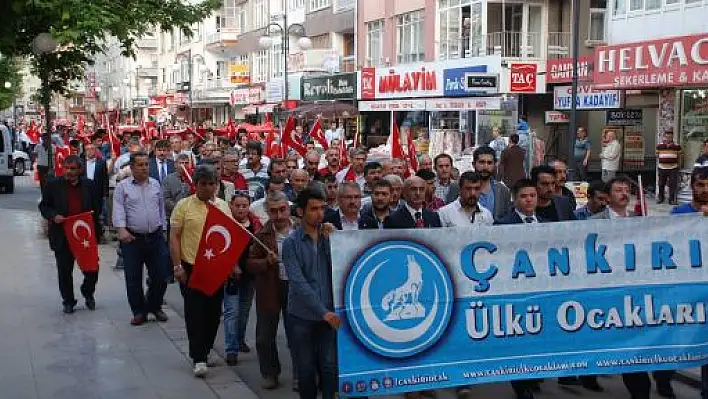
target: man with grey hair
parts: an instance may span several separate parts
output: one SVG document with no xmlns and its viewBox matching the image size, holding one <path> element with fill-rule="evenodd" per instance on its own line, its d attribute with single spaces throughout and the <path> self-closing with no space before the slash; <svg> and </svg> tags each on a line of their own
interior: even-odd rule
<svg viewBox="0 0 708 399">
<path fill-rule="evenodd" d="M 236 149 L 230 148 L 223 153 L 222 160 L 222 168 L 221 177 L 222 181 L 231 182 L 236 190 L 248 190 L 248 185 L 246 179 L 239 171 L 239 153 Z"/>
<path fill-rule="evenodd" d="M 283 240 L 289 236 L 293 228 L 289 200 L 282 191 L 269 192 L 264 200 L 268 221 L 256 236 L 267 248 L 257 245 L 252 245 L 245 268 L 255 276 L 256 288 L 256 310 L 257 314 L 256 337 L 256 346 L 262 381 L 263 389 L 275 389 L 279 384 L 279 377 L 281 370 L 277 342 L 278 325 L 282 313 L 285 327 L 286 336 L 290 345 L 290 332 L 287 316 L 287 309 L 289 282 L 281 257 Z M 298 389 L 298 382 L 296 377 L 293 377 L 293 389 Z M 293 369 L 293 375 L 297 376 L 297 371 Z M 293 358 L 292 365 L 297 365 Z"/>
<path fill-rule="evenodd" d="M 292 171 L 289 181 L 292 193 L 291 197 L 293 201 L 301 191 L 305 189 L 310 179 L 310 176 L 307 170 L 301 169 L 297 169 Z"/>
<path fill-rule="evenodd" d="M 404 205 L 395 211 L 384 221 L 384 229 L 432 228 L 442 227 L 441 221 L 437 213 L 424 207 L 427 187 L 426 181 L 416 175 L 405 180 L 403 187 L 403 194 L 405 201 Z"/>
<path fill-rule="evenodd" d="M 428 170 L 433 171 L 433 161 L 431 157 L 427 154 L 422 154 L 420 157 L 418 170 Z"/>
<path fill-rule="evenodd" d="M 339 185 L 338 192 L 338 199 L 339 209 L 335 210 L 329 208 L 325 211 L 324 222 L 333 224 L 339 230 L 358 230 L 359 223 L 358 222 L 359 211 L 361 207 L 362 194 L 360 186 L 354 182 L 343 182 Z"/>
<path fill-rule="evenodd" d="M 166 215 L 168 219 L 170 218 L 173 210 L 177 203 L 182 199 L 191 195 L 191 190 L 188 182 L 191 176 L 187 176 L 190 160 L 189 155 L 180 152 L 175 159 L 175 171 L 167 176 L 162 183 L 162 188 L 165 206 Z"/>
<path fill-rule="evenodd" d="M 308 174 L 310 179 L 315 178 L 319 169 L 320 160 L 321 156 L 317 150 L 311 150 L 306 153 L 304 160 L 305 166 L 304 164 L 304 169 Z"/>
<path fill-rule="evenodd" d="M 394 174 L 390 174 L 383 177 L 383 179 L 389 182 L 392 186 L 390 207 L 392 212 L 396 211 L 396 210 L 405 205 L 405 201 L 402 198 L 402 193 L 404 184 L 403 179 L 399 176 Z"/>
</svg>

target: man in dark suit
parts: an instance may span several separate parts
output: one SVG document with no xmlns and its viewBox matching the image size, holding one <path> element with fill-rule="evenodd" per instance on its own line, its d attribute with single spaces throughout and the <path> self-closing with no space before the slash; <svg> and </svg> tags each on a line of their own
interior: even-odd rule
<svg viewBox="0 0 708 399">
<path fill-rule="evenodd" d="M 495 225 L 509 225 L 520 224 L 543 223 L 547 221 L 540 217 L 536 213 L 538 198 L 536 184 L 530 180 L 525 178 L 517 181 L 512 190 L 514 201 L 514 207 L 506 215 L 495 221 Z M 533 391 L 539 389 L 539 380 L 520 380 L 510 382 L 516 395 L 517 399 L 534 399 Z"/>
<path fill-rule="evenodd" d="M 96 195 L 96 190 L 92 181 L 82 176 L 82 160 L 77 156 L 69 156 L 63 161 L 64 176 L 48 181 L 43 190 L 39 209 L 42 216 L 49 221 L 49 239 L 50 247 L 54 252 L 57 266 L 59 287 L 63 302 L 63 311 L 67 314 L 73 313 L 77 302 L 74 296 L 72 273 L 75 259 L 69 247 L 62 224 L 67 217 L 90 211 L 93 211 L 93 218 L 96 232 L 101 231 L 99 219 L 100 200 Z M 94 311 L 95 307 L 94 293 L 99 273 L 95 272 L 84 272 L 84 280 L 81 286 L 81 292 L 85 299 L 87 308 Z"/>
<path fill-rule="evenodd" d="M 151 157 L 149 161 L 149 176 L 161 183 L 166 179 L 168 175 L 174 172 L 174 162 L 170 153 L 170 144 L 168 140 L 161 140 L 156 143 L 154 154 L 154 157 Z"/>
<path fill-rule="evenodd" d="M 99 149 L 92 143 L 87 143 L 84 147 L 84 177 L 92 181 L 94 187 L 95 195 L 99 202 L 99 215 L 101 219 L 102 225 L 106 225 L 107 215 L 107 208 L 104 202 L 108 199 L 109 189 L 109 179 L 106 161 L 100 156 Z M 99 241 L 102 235 L 99 230 Z"/>
<path fill-rule="evenodd" d="M 576 220 L 573 208 L 568 198 L 563 196 L 558 196 L 555 194 L 556 188 L 556 172 L 551 166 L 541 165 L 533 168 L 531 172 L 531 179 L 536 185 L 538 196 L 538 206 L 536 210 L 537 214 L 542 218 L 550 222 L 555 222 L 572 220 Z"/>
<path fill-rule="evenodd" d="M 524 164 L 526 157 L 526 150 L 519 146 L 519 135 L 515 133 L 512 133 L 509 138 L 509 146 L 502 151 L 499 163 L 499 175 L 501 180 L 509 187 L 513 187 L 517 181 L 526 177 L 526 174 Z"/>
<path fill-rule="evenodd" d="M 416 176 L 408 178 L 404 183 L 403 194 L 406 204 L 388 216 L 384 222 L 384 229 L 434 228 L 442 227 L 440 219 L 437 213 L 424 208 L 425 197 L 427 188 L 425 180 Z"/>
<path fill-rule="evenodd" d="M 501 218 L 495 221 L 495 225 L 525 224 L 530 223 L 545 223 L 547 221 L 536 214 L 536 210 L 538 202 L 538 196 L 535 183 L 528 179 L 523 178 L 517 181 L 512 190 L 514 198 L 514 207 L 505 215 Z"/>
<path fill-rule="evenodd" d="M 360 186 L 354 182 L 342 182 L 339 187 L 338 192 L 339 209 L 326 208 L 324 218 L 324 222 L 333 224 L 337 230 L 359 230 L 359 211 L 361 207 L 362 194 Z"/>
</svg>

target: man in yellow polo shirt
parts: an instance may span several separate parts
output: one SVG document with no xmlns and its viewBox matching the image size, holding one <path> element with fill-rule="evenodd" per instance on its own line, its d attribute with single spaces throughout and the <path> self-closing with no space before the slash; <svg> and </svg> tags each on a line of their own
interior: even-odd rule
<svg viewBox="0 0 708 399">
<path fill-rule="evenodd" d="M 174 267 L 174 276 L 181 283 L 180 287 L 184 298 L 184 308 L 185 320 L 189 344 L 189 354 L 194 364 L 194 376 L 203 378 L 207 372 L 207 357 L 214 343 L 220 322 L 222 309 L 223 289 L 218 289 L 211 297 L 199 291 L 188 288 L 188 281 L 191 274 L 208 211 L 207 203 L 211 203 L 231 217 L 231 212 L 227 202 L 215 197 L 219 186 L 218 175 L 214 167 L 209 165 L 200 165 L 194 171 L 193 180 L 196 187 L 196 193 L 179 201 L 173 211 L 170 221 L 170 254 Z"/>
</svg>

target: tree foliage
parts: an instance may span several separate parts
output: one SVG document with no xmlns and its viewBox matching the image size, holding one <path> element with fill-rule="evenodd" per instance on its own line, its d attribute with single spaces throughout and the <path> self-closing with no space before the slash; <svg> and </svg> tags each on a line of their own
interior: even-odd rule
<svg viewBox="0 0 708 399">
<path fill-rule="evenodd" d="M 92 64 L 95 55 L 104 51 L 109 38 L 114 38 L 120 43 L 124 56 L 135 56 L 135 42 L 151 29 L 157 28 L 165 31 L 178 29 L 191 36 L 191 26 L 204 19 L 221 6 L 221 0 L 202 0 L 190 3 L 184 0 L 4 0 L 3 22 L 0 26 L 0 54 L 8 56 L 28 57 L 32 59 L 33 70 L 46 84 L 40 95 L 41 102 L 48 103 L 52 93 L 67 94 L 71 80 L 82 80 L 86 66 Z M 49 32 L 56 41 L 59 47 L 52 53 L 37 55 L 33 50 L 33 42 L 38 34 Z"/>
<path fill-rule="evenodd" d="M 16 60 L 8 57 L 0 57 L 0 111 L 11 107 L 15 98 L 20 95 L 22 88 L 22 77 L 19 64 Z M 7 88 L 5 86 L 6 81 L 10 83 L 11 87 Z"/>
</svg>

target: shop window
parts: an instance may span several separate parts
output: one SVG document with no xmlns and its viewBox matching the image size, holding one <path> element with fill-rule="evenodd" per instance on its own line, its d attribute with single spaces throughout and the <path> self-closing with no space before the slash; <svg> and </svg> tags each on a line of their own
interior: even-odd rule
<svg viewBox="0 0 708 399">
<path fill-rule="evenodd" d="M 665 5 L 670 6 L 676 5 L 679 4 L 680 0 L 665 0 Z"/>
<path fill-rule="evenodd" d="M 645 9 L 648 11 L 661 9 L 661 0 L 646 0 Z"/>
<path fill-rule="evenodd" d="M 630 0 L 629 6 L 629 10 L 630 12 L 639 11 L 643 10 L 644 4 L 644 0 Z"/>
<path fill-rule="evenodd" d="M 369 66 L 379 66 L 383 64 L 383 36 L 384 20 L 378 20 L 367 23 L 367 57 L 366 64 Z"/>
<path fill-rule="evenodd" d="M 397 17 L 397 23 L 398 63 L 408 63 L 422 61 L 424 56 L 423 37 L 424 28 L 423 19 L 423 10 L 418 10 L 401 15 Z"/>
</svg>

